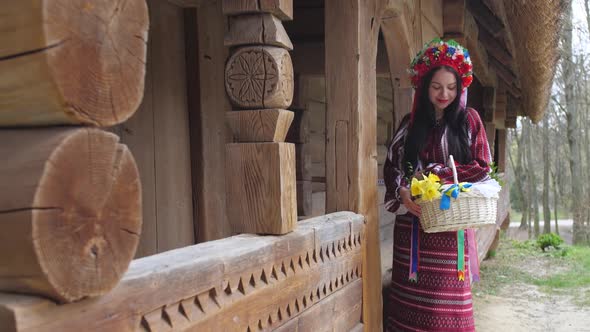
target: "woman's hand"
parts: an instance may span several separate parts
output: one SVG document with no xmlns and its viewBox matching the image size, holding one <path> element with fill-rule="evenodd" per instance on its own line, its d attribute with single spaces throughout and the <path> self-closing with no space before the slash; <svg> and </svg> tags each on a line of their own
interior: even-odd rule
<svg viewBox="0 0 590 332">
<path fill-rule="evenodd" d="M 410 190 L 404 187 L 403 187 L 399 189 L 399 193 L 401 200 L 402 204 L 408 209 L 408 211 L 417 217 L 420 217 L 421 213 L 421 209 L 419 205 L 415 203 L 412 199 Z"/>
</svg>

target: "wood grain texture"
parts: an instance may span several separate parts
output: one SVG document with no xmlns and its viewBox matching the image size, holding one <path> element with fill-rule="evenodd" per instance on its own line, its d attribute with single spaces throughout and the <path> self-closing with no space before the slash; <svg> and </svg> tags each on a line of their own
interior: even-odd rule
<svg viewBox="0 0 590 332">
<path fill-rule="evenodd" d="M 228 217 L 234 232 L 239 233 L 274 234 L 284 234 L 292 231 L 296 225 L 297 213 L 295 173 L 295 146 L 290 143 L 235 143 L 226 145 L 226 188 L 228 207 Z"/>
<path fill-rule="evenodd" d="M 153 41 L 150 45 L 150 54 L 152 63 L 153 91 L 154 153 L 157 229 L 157 247 L 159 252 L 194 244 L 193 205 L 191 179 L 190 142 L 189 136 L 187 98 L 183 10 L 167 2 L 158 0 L 149 2 L 152 14 L 152 31 Z"/>
<path fill-rule="evenodd" d="M 0 32 L 0 71 L 2 75 L 0 82 L 0 125 L 17 126 L 84 123 L 99 126 L 108 126 L 123 122 L 135 112 L 141 101 L 143 95 L 146 54 L 147 32 L 149 24 L 147 7 L 144 0 L 130 0 L 122 4 L 118 1 L 104 1 L 96 4 L 83 1 L 44 0 L 40 1 L 26 0 L 22 1 L 7 1 L 0 6 Z"/>
<path fill-rule="evenodd" d="M 310 144 L 295 144 L 296 150 L 296 179 L 299 181 L 312 181 L 312 176 L 311 172 L 312 162 L 310 150 Z"/>
<path fill-rule="evenodd" d="M 275 108 L 286 109 L 291 105 L 293 96 L 294 82 L 292 61 L 288 51 L 281 48 L 264 46 L 262 47 L 249 47 L 239 48 L 227 61 L 225 77 L 226 92 L 233 105 L 239 108 L 245 109 Z"/>
<path fill-rule="evenodd" d="M 465 22 L 466 0 L 444 0 L 443 3 L 443 31 L 445 35 L 450 34 L 463 34 L 465 30 Z"/>
<path fill-rule="evenodd" d="M 258 45 L 270 45 L 280 47 L 289 50 L 293 50 L 293 45 L 290 40 L 281 21 L 272 14 L 252 14 L 248 15 L 229 16 L 229 29 L 225 36 L 224 43 L 227 46 Z"/>
<path fill-rule="evenodd" d="M 436 37 L 440 37 L 444 34 L 443 21 L 443 0 L 420 0 L 421 4 L 421 11 L 423 18 L 422 22 L 423 26 L 428 25 L 430 26 Z M 426 43 L 432 39 L 422 39 Z"/>
<path fill-rule="evenodd" d="M 230 16 L 251 13 L 263 12 L 272 14 L 278 17 L 282 20 L 293 20 L 293 0 L 222 0 L 223 8 L 223 13 Z"/>
<path fill-rule="evenodd" d="M 232 109 L 225 91 L 224 76 L 225 61 L 228 55 L 228 50 L 223 44 L 223 38 L 227 23 L 222 13 L 222 5 L 220 0 L 212 4 L 200 7 L 197 12 L 198 18 L 198 53 L 200 102 L 198 111 L 192 109 L 191 118 L 199 117 L 199 121 L 195 122 L 198 127 L 192 126 L 190 131 L 200 135 L 200 145 L 193 155 L 202 164 L 198 174 L 192 174 L 199 180 L 198 187 L 194 192 L 198 215 L 195 219 L 197 224 L 198 242 L 218 239 L 230 236 L 232 232 L 226 213 L 225 170 L 225 144 L 231 141 L 231 136 L 226 127 L 225 114 Z"/>
<path fill-rule="evenodd" d="M 365 216 L 366 228 L 366 241 L 363 248 L 363 321 L 367 330 L 379 332 L 382 328 L 382 310 L 381 267 L 379 241 L 379 224 L 377 206 L 376 124 L 377 120 L 376 89 L 376 75 L 375 71 L 379 25 L 373 23 L 381 21 L 382 1 L 338 0 L 327 0 L 325 4 L 326 22 L 325 42 L 326 46 L 326 175 L 326 211 L 331 212 L 345 210 L 354 211 Z"/>
<path fill-rule="evenodd" d="M 272 330 L 280 327 L 321 304 L 333 308 L 335 325 L 358 321 L 358 302 L 361 271 L 361 241 L 364 227 L 362 216 L 347 212 L 343 212 L 303 221 L 294 232 L 279 237 L 242 235 L 183 248 L 133 261 L 124 278 L 114 290 L 102 297 L 64 305 L 56 305 L 44 299 L 19 295 L 0 294 L 0 326 L 7 327 L 7 331 L 37 331 L 41 329 L 51 331 L 167 331 L 172 330 L 221 331 Z"/>
<path fill-rule="evenodd" d="M 167 0 L 167 1 L 176 5 L 177 6 L 184 8 L 190 8 L 199 7 L 207 5 L 209 5 L 215 2 L 217 0 Z"/>
<path fill-rule="evenodd" d="M 498 129 L 497 134 L 498 145 L 497 145 L 496 149 L 498 157 L 496 161 L 496 163 L 500 172 L 505 172 L 506 170 L 506 162 L 507 164 L 506 155 L 506 149 L 507 131 L 504 129 Z"/>
<path fill-rule="evenodd" d="M 362 280 L 358 279 L 342 288 L 342 289 L 323 299 L 300 315 L 292 319 L 284 325 L 274 330 L 278 332 L 307 331 L 350 331 L 360 323 L 362 307 Z"/>
<path fill-rule="evenodd" d="M 0 154 L 10 157 L 0 165 L 0 226 L 0 290 L 38 294 L 63 302 L 71 302 L 87 296 L 101 295 L 112 289 L 122 277 L 135 253 L 141 228 L 141 189 L 138 172 L 132 156 L 127 147 L 118 143 L 118 137 L 113 134 L 95 129 L 74 129 L 57 128 L 41 130 L 0 130 Z"/>
<path fill-rule="evenodd" d="M 496 88 L 492 87 L 485 87 L 484 85 L 483 90 L 482 99 L 482 103 L 483 109 L 480 111 L 484 114 L 482 119 L 484 122 L 493 123 L 495 120 L 496 95 Z"/>
<path fill-rule="evenodd" d="M 310 117 L 309 113 L 304 109 L 295 109 L 291 108 L 290 110 L 294 113 L 293 121 L 291 125 L 287 134 L 286 141 L 293 143 L 305 144 L 309 142 L 309 137 Z"/>
<path fill-rule="evenodd" d="M 505 121 L 506 117 L 507 99 L 507 95 L 505 85 L 500 81 L 498 84 L 496 91 L 496 100 L 494 120 L 497 129 L 504 129 Z"/>
<path fill-rule="evenodd" d="M 388 13 L 386 12 L 381 24 L 381 29 L 383 34 L 385 47 L 387 51 L 387 56 L 392 84 L 394 88 L 406 88 L 411 87 L 411 83 L 407 74 L 407 66 L 417 51 L 414 40 L 414 36 L 417 32 L 413 30 L 411 22 L 416 15 L 416 10 L 412 4 L 407 2 L 398 2 L 398 6 L 394 8 L 390 8 Z"/>
<path fill-rule="evenodd" d="M 312 214 L 313 203 L 312 198 L 312 181 L 297 181 L 296 186 L 297 184 L 297 210 L 298 216 L 311 216 Z"/>
<path fill-rule="evenodd" d="M 288 131 L 294 117 L 293 112 L 279 109 L 268 109 L 264 110 L 251 110 L 226 112 L 226 120 L 232 132 L 234 142 L 284 142 Z"/>
</svg>

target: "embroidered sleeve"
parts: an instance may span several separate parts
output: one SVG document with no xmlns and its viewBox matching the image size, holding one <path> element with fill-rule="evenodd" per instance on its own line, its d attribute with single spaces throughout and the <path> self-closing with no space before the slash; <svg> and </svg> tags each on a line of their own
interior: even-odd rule
<svg viewBox="0 0 590 332">
<path fill-rule="evenodd" d="M 457 172 L 459 182 L 477 182 L 485 180 L 489 176 L 490 168 L 489 166 L 492 161 L 490 150 L 485 129 L 477 111 L 471 108 L 467 108 L 467 120 L 471 151 L 473 159 L 469 164 L 460 164 L 455 161 Z M 446 183 L 451 183 L 453 179 L 451 167 L 446 167 L 441 164 L 431 164 L 427 169 L 440 177 Z"/>
<path fill-rule="evenodd" d="M 404 168 L 402 164 L 404 157 L 404 147 L 409 121 L 409 115 L 406 115 L 402 120 L 399 127 L 394 136 L 389 146 L 387 157 L 384 164 L 384 180 L 386 188 L 385 200 L 385 208 L 392 213 L 399 212 L 401 200 L 399 194 L 399 189 L 403 187 L 408 187 L 408 184 L 404 176 Z"/>
</svg>

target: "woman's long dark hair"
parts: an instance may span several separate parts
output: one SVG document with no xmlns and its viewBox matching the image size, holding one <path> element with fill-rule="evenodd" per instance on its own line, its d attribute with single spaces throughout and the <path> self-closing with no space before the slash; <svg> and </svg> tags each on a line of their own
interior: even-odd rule
<svg viewBox="0 0 590 332">
<path fill-rule="evenodd" d="M 472 160 L 472 156 L 469 147 L 468 129 L 465 109 L 459 107 L 462 88 L 461 79 L 457 72 L 452 67 L 446 66 L 442 66 L 434 69 L 427 73 L 423 79 L 420 89 L 415 112 L 413 122 L 408 130 L 408 134 L 405 142 L 404 165 L 410 164 L 415 169 L 417 165 L 418 155 L 425 147 L 427 137 L 434 127 L 436 122 L 435 110 L 433 105 L 429 98 L 429 87 L 435 73 L 443 68 L 454 74 L 457 84 L 456 83 L 457 94 L 454 100 L 444 109 L 444 122 L 447 127 L 447 140 L 449 151 L 457 162 L 464 164 L 468 163 Z"/>
</svg>

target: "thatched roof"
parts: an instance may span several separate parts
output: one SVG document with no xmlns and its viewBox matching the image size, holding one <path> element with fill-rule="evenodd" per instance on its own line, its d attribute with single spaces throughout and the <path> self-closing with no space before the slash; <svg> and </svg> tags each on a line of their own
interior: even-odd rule
<svg viewBox="0 0 590 332">
<path fill-rule="evenodd" d="M 518 77 L 522 93 L 521 101 L 522 112 L 536 122 L 542 118 L 550 97 L 550 91 L 558 57 L 558 43 L 560 35 L 563 14 L 566 7 L 566 0 L 503 0 L 505 17 L 503 18 L 507 30 L 511 36 L 513 46 L 512 52 L 515 59 L 514 68 Z"/>
</svg>

